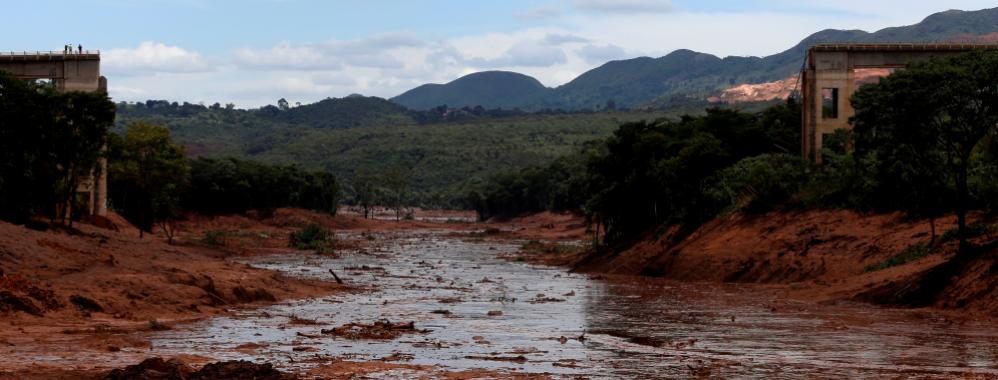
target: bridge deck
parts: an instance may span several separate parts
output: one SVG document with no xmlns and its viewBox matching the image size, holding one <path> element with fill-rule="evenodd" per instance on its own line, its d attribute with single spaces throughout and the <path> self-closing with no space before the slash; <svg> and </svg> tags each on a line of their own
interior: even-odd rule
<svg viewBox="0 0 998 380">
<path fill-rule="evenodd" d="M 42 51 L 6 52 L 0 51 L 0 62 L 23 61 L 27 62 L 46 61 L 70 61 L 93 60 L 100 60 L 100 51 L 90 51 L 86 50 L 81 53 L 74 52 L 70 53 L 59 51 Z"/>
<path fill-rule="evenodd" d="M 808 50 L 820 52 L 925 52 L 948 51 L 965 51 L 983 49 L 998 49 L 998 44 L 950 44 L 928 43 L 924 44 L 910 43 L 884 43 L 882 44 L 820 44 L 814 45 Z"/>
</svg>

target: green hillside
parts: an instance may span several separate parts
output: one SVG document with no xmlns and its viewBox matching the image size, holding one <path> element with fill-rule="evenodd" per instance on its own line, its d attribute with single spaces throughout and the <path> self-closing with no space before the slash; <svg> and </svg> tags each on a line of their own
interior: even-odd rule
<svg viewBox="0 0 998 380">
<path fill-rule="evenodd" d="M 620 123 L 678 115 L 659 112 L 630 112 L 522 115 L 501 117 L 486 116 L 458 121 L 421 124 L 389 102 L 377 98 L 327 99 L 312 105 L 283 110 L 270 106 L 256 110 L 244 110 L 157 101 L 137 104 L 119 104 L 118 129 L 134 120 L 144 120 L 167 126 L 176 140 L 186 147 L 190 156 L 245 158 L 269 163 L 296 164 L 308 169 L 326 169 L 347 183 L 356 172 L 384 173 L 399 166 L 409 170 L 414 202 L 434 206 L 456 206 L 466 184 L 500 171 L 538 164 L 571 152 L 590 140 L 607 137 Z M 332 114 L 352 107 L 360 107 L 344 121 Z M 381 107 L 383 114 L 365 112 L 366 107 Z"/>
</svg>

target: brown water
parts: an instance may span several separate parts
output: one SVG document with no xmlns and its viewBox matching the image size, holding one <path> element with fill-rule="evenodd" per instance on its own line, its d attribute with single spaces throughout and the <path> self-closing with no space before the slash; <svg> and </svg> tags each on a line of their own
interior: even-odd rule
<svg viewBox="0 0 998 380">
<path fill-rule="evenodd" d="M 412 355 L 409 363 L 438 365 L 452 369 L 488 368 L 512 371 L 598 378 L 688 377 L 695 375 L 730 378 L 810 378 L 959 377 L 968 373 L 986 377 L 998 376 L 998 328 L 986 324 L 954 323 L 931 313 L 879 309 L 866 305 L 825 306 L 781 300 L 778 289 L 732 285 L 682 284 L 646 279 L 604 281 L 560 270 L 498 259 L 496 254 L 516 251 L 516 245 L 468 240 L 429 232 L 382 239 L 389 243 L 372 254 L 344 253 L 339 259 L 297 254 L 252 259 L 251 264 L 308 277 L 328 278 L 331 268 L 347 282 L 370 290 L 252 310 L 153 335 L 152 342 L 158 353 L 184 353 L 275 362 L 287 368 L 306 367 L 331 356 L 353 360 L 372 360 L 398 353 Z M 328 335 L 312 339 L 320 330 L 351 322 L 369 323 L 381 319 L 412 322 L 429 333 L 405 335 L 395 340 L 349 340 Z M 322 326 L 288 325 L 290 315 L 317 320 Z M 246 342 L 266 345 L 255 352 L 235 349 Z M 524 356 L 525 362 L 494 361 L 485 358 Z M 293 347 L 314 347 L 313 352 L 295 351 Z M 488 311 L 502 311 L 502 316 L 487 316 Z M 449 310 L 451 315 L 435 314 L 434 310 Z M 344 269 L 367 266 L 366 270 Z"/>
</svg>

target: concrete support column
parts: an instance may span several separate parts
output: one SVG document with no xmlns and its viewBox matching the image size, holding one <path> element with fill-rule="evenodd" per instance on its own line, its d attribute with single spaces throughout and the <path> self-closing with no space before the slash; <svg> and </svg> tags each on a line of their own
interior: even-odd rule
<svg viewBox="0 0 998 380">
<path fill-rule="evenodd" d="M 99 160 L 99 168 L 95 179 L 92 204 L 93 205 L 92 214 L 103 217 L 107 217 L 107 197 L 108 193 L 107 188 L 107 177 L 108 165 L 106 157 Z"/>
</svg>

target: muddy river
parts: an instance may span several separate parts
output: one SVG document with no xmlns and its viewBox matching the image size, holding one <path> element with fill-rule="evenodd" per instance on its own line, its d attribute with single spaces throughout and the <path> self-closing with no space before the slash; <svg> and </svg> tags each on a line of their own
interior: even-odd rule
<svg viewBox="0 0 998 380">
<path fill-rule="evenodd" d="M 397 236 L 378 236 L 383 246 L 366 252 L 344 252 L 338 257 L 294 255 L 255 258 L 247 263 L 307 277 L 331 278 L 328 269 L 363 291 L 245 311 L 150 336 L 157 353 L 199 354 L 220 359 L 267 360 L 287 368 L 308 367 L 331 357 L 352 360 L 372 360 L 386 357 L 408 363 L 437 365 L 450 369 L 491 368 L 509 372 L 550 373 L 558 377 L 629 378 L 710 376 L 748 378 L 878 378 L 899 376 L 958 377 L 968 374 L 998 375 L 998 328 L 982 324 L 954 323 L 934 313 L 877 309 L 866 305 L 818 305 L 783 300 L 778 288 L 725 285 L 679 284 L 656 280 L 613 281 L 497 258 L 500 253 L 515 253 L 517 245 L 449 236 L 442 233 L 426 232 Z M 371 323 L 382 319 L 397 323 L 414 321 L 417 331 L 392 339 L 349 339 L 320 332 L 350 322 Z M 292 317 L 318 323 L 293 322 Z M 386 378 L 405 374 L 389 373 Z"/>
</svg>

